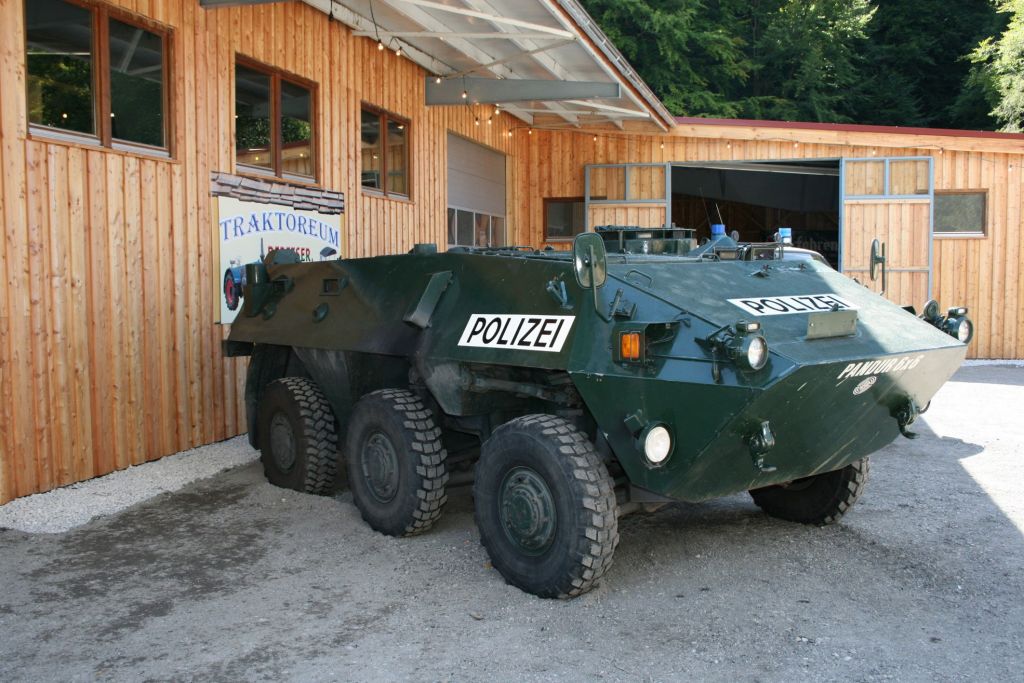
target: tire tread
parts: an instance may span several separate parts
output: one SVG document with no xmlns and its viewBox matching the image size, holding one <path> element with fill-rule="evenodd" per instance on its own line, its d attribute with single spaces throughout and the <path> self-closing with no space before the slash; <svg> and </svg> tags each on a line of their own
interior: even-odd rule
<svg viewBox="0 0 1024 683">
<path fill-rule="evenodd" d="M 604 463 L 585 434 L 564 418 L 545 414 L 536 414 L 513 419 L 496 429 L 491 438 L 509 430 L 521 430 L 558 443 L 557 451 L 563 457 L 560 465 L 565 473 L 574 481 L 573 487 L 578 491 L 580 505 L 590 513 L 588 522 L 579 531 L 567 551 L 575 561 L 566 576 L 555 578 L 535 593 L 544 597 L 572 598 L 591 590 L 612 565 L 615 550 L 619 542 L 617 506 L 613 482 Z M 480 537 L 491 558 L 496 554 L 483 533 Z M 475 518 L 480 527 L 479 511 Z"/>
<path fill-rule="evenodd" d="M 272 383 L 282 385 L 288 392 L 297 405 L 302 422 L 301 426 L 306 446 L 304 453 L 306 465 L 302 487 L 304 492 L 316 495 L 332 495 L 336 479 L 339 453 L 338 446 L 338 438 L 335 427 L 336 421 L 330 405 L 322 391 L 313 380 L 303 377 L 283 377 Z"/>
</svg>

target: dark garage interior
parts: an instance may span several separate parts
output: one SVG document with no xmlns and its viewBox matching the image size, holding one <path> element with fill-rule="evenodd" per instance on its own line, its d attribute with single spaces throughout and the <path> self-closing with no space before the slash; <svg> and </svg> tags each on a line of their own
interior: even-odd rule
<svg viewBox="0 0 1024 683">
<path fill-rule="evenodd" d="M 729 232 L 737 231 L 743 241 L 770 241 L 780 226 L 793 228 L 794 245 L 820 252 L 833 266 L 838 266 L 839 228 L 840 159 L 756 162 L 736 161 L 673 165 L 671 181 L 672 195 L 672 221 L 678 226 L 696 228 L 698 238 L 709 237 L 711 223 L 723 222 Z"/>
</svg>

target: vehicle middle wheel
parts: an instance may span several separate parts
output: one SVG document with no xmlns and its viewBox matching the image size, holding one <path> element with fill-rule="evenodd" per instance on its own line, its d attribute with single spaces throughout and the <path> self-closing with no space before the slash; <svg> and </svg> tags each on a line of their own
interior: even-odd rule
<svg viewBox="0 0 1024 683">
<path fill-rule="evenodd" d="M 333 492 L 337 473 L 338 447 L 334 414 L 327 399 L 313 380 L 301 377 L 285 377 L 268 384 L 260 398 L 259 411 L 259 433 L 261 458 L 268 481 L 277 486 L 320 495 L 328 495 Z"/>
<path fill-rule="evenodd" d="M 440 440 L 441 430 L 437 425 L 432 412 L 417 395 L 405 390 L 387 389 L 370 393 L 360 399 L 350 417 L 346 441 L 346 453 L 349 486 L 355 503 L 365 521 L 378 532 L 394 536 L 414 535 L 429 529 L 440 516 L 447 499 L 445 489 L 448 479 L 445 450 Z"/>
<path fill-rule="evenodd" d="M 548 415 L 531 415 L 512 420 L 498 428 L 483 445 L 473 487 L 477 524 L 493 565 L 509 583 L 542 598 L 566 598 L 590 591 L 611 565 L 618 539 L 617 508 L 613 480 L 588 438 L 566 419 Z"/>
</svg>

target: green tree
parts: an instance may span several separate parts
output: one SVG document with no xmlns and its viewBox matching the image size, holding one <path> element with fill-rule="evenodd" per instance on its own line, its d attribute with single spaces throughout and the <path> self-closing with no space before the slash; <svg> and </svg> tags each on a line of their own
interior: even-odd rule
<svg viewBox="0 0 1024 683">
<path fill-rule="evenodd" d="M 992 114 L 1007 132 L 1024 132 L 1024 0 L 1003 0 L 999 5 L 999 11 L 1010 15 L 1009 24 L 998 39 L 988 38 L 982 41 L 972 55 L 972 59 L 979 67 L 974 77 L 983 80 L 987 78 L 996 92 L 998 99 Z"/>
<path fill-rule="evenodd" d="M 988 0 L 876 0 L 877 12 L 869 27 L 862 79 L 854 97 L 853 117 L 862 123 L 960 128 L 991 128 L 994 123 L 988 113 L 991 108 L 985 83 L 972 76 L 970 59 L 965 58 L 981 39 L 998 33 L 1005 23 Z"/>
<path fill-rule="evenodd" d="M 851 88 L 858 82 L 864 47 L 867 41 L 866 29 L 875 11 L 869 0 L 786 0 L 782 2 L 751 3 L 751 15 L 748 24 L 755 33 L 751 38 L 755 67 L 748 94 L 742 101 L 742 114 L 754 118 L 834 122 L 849 121 Z"/>
<path fill-rule="evenodd" d="M 740 107 L 726 93 L 729 85 L 746 81 L 752 65 L 744 53 L 744 40 L 735 30 L 734 2 L 705 3 L 700 0 L 584 0 L 587 10 L 673 114 L 730 117 L 738 115 Z"/>
</svg>

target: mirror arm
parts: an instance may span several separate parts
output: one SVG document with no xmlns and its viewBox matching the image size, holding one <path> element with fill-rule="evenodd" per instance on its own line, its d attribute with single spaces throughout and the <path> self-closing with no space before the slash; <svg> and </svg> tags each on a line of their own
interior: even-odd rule
<svg viewBox="0 0 1024 683">
<path fill-rule="evenodd" d="M 593 302 L 595 310 L 601 319 L 607 322 L 611 322 L 611 317 L 606 315 L 602 309 L 599 302 L 598 289 L 596 285 L 595 260 L 593 246 L 588 246 L 588 264 L 590 275 L 591 288 L 593 293 Z"/>
</svg>

